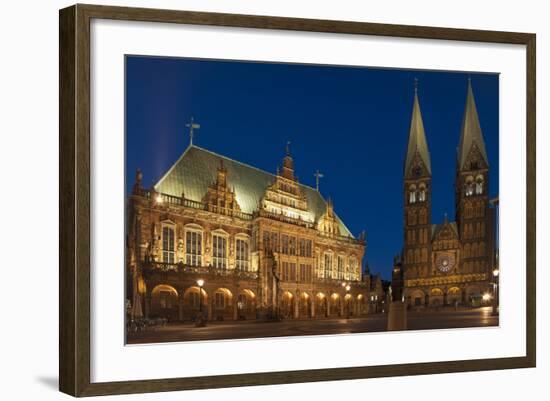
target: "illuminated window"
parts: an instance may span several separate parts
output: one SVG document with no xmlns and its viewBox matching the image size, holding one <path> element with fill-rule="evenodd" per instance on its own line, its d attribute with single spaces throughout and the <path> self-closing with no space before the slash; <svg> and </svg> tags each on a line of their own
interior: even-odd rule
<svg viewBox="0 0 550 401">
<path fill-rule="evenodd" d="M 337 259 L 337 278 L 340 279 L 344 279 L 345 270 L 344 257 L 342 256 L 338 256 Z"/>
<path fill-rule="evenodd" d="M 328 253 L 325 253 L 324 258 L 324 277 L 326 278 L 330 278 L 332 275 L 332 267 L 333 269 L 332 262 L 332 254 Z"/>
<path fill-rule="evenodd" d="M 241 239 L 236 239 L 236 267 L 238 270 L 247 271 L 249 270 L 249 245 L 247 240 Z"/>
<path fill-rule="evenodd" d="M 162 247 L 163 255 L 163 262 L 168 263 L 175 263 L 175 242 L 174 229 L 171 227 L 164 226 L 162 232 L 162 241 L 163 249 Z"/>
<path fill-rule="evenodd" d="M 190 266 L 202 266 L 202 233 L 197 231 L 186 231 L 186 264 Z"/>
<path fill-rule="evenodd" d="M 217 268 L 226 269 L 227 267 L 227 241 L 226 237 L 219 235 L 213 235 L 213 266 Z"/>
</svg>

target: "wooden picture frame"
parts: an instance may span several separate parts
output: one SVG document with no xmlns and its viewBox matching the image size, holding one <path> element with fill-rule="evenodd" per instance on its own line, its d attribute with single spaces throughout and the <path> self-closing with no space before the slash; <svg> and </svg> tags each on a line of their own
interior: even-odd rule
<svg viewBox="0 0 550 401">
<path fill-rule="evenodd" d="M 536 113 L 535 98 L 536 38 L 535 34 L 336 21 L 147 9 L 88 5 L 76 5 L 61 10 L 59 18 L 60 38 L 60 96 L 59 111 L 60 133 L 60 199 L 59 204 L 60 222 L 59 359 L 59 387 L 62 392 L 75 396 L 86 396 L 259 385 L 368 378 L 533 367 L 536 362 L 536 273 L 535 262 L 536 240 L 535 129 Z M 93 383 L 90 379 L 90 254 L 90 38 L 90 21 L 95 18 L 102 19 L 190 24 L 199 25 L 383 36 L 526 45 L 527 150 L 526 283 L 526 356 L 520 357 L 417 363 L 381 366 L 354 367 L 213 376 Z"/>
</svg>

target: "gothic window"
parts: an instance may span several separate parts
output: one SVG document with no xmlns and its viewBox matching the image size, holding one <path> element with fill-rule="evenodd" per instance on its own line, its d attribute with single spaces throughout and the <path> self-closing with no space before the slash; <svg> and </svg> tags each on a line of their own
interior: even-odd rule
<svg viewBox="0 0 550 401">
<path fill-rule="evenodd" d="M 163 262 L 168 263 L 175 263 L 175 242 L 174 227 L 164 226 L 162 230 L 162 244 L 163 258 Z"/>
<path fill-rule="evenodd" d="M 480 195 L 483 194 L 483 185 L 484 183 L 483 176 L 480 175 L 476 177 L 475 189 L 475 193 L 476 195 Z"/>
<path fill-rule="evenodd" d="M 249 244 L 246 239 L 236 238 L 236 267 L 238 270 L 247 271 L 249 270 Z"/>
<path fill-rule="evenodd" d="M 213 266 L 217 268 L 226 269 L 227 267 L 227 239 L 225 236 L 214 234 L 213 237 Z"/>
<path fill-rule="evenodd" d="M 416 203 L 417 199 L 416 192 L 417 190 L 416 185 L 413 184 L 409 186 L 408 195 L 409 203 L 412 204 Z"/>
<path fill-rule="evenodd" d="M 325 271 L 324 277 L 326 278 L 330 278 L 332 275 L 332 254 L 330 253 L 325 253 L 324 258 L 324 273 Z"/>
<path fill-rule="evenodd" d="M 198 231 L 186 231 L 186 264 L 190 266 L 202 266 L 202 232 Z"/>
<path fill-rule="evenodd" d="M 464 187 L 465 193 L 465 195 L 468 197 L 473 195 L 474 193 L 474 185 L 473 178 L 472 176 L 468 176 L 466 179 L 465 184 L 465 189 Z"/>
<path fill-rule="evenodd" d="M 472 196 L 474 193 L 474 187 L 472 183 L 466 183 L 465 188 L 465 192 L 466 196 Z"/>
<path fill-rule="evenodd" d="M 426 200 L 426 185 L 423 183 L 421 183 L 419 187 L 418 200 L 420 202 L 425 202 Z"/>
</svg>

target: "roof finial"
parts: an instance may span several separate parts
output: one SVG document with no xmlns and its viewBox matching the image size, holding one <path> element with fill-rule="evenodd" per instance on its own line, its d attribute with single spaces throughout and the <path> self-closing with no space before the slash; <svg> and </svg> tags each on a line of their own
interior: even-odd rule
<svg viewBox="0 0 550 401">
<path fill-rule="evenodd" d="M 194 118 L 192 116 L 191 119 L 189 123 L 185 126 L 189 128 L 190 142 L 190 146 L 194 145 L 193 144 L 194 129 L 200 129 L 200 124 L 194 122 Z"/>
<path fill-rule="evenodd" d="M 319 191 L 319 182 L 320 178 L 322 178 L 325 176 L 318 170 L 315 171 L 314 175 L 316 178 L 316 190 Z"/>
<path fill-rule="evenodd" d="M 447 224 L 448 222 L 448 216 L 446 212 L 444 214 L 444 223 Z"/>
<path fill-rule="evenodd" d="M 290 146 L 291 142 L 289 141 L 287 141 L 286 146 L 286 154 L 287 156 L 290 155 Z"/>
<path fill-rule="evenodd" d="M 417 77 L 415 77 L 414 80 L 414 92 L 416 96 L 418 92 L 418 81 L 419 81 Z"/>
</svg>

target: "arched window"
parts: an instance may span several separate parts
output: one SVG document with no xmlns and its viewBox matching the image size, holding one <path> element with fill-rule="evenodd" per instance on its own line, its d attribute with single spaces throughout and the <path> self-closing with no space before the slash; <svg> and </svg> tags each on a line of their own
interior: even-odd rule
<svg viewBox="0 0 550 401">
<path fill-rule="evenodd" d="M 415 185 L 414 184 L 409 187 L 409 203 L 414 204 L 412 203 L 416 203 L 416 189 L 417 189 Z"/>
<path fill-rule="evenodd" d="M 476 177 L 475 190 L 475 194 L 477 195 L 481 195 L 483 192 L 483 185 L 484 183 L 483 176 L 480 175 Z"/>
<path fill-rule="evenodd" d="M 419 191 L 418 198 L 419 202 L 425 202 L 426 200 L 426 185 L 423 183 L 422 182 L 419 186 Z"/>
<path fill-rule="evenodd" d="M 466 177 L 464 189 L 465 193 L 465 196 L 472 196 L 474 193 L 474 182 L 473 176 L 469 176 L 467 177 Z"/>
</svg>

